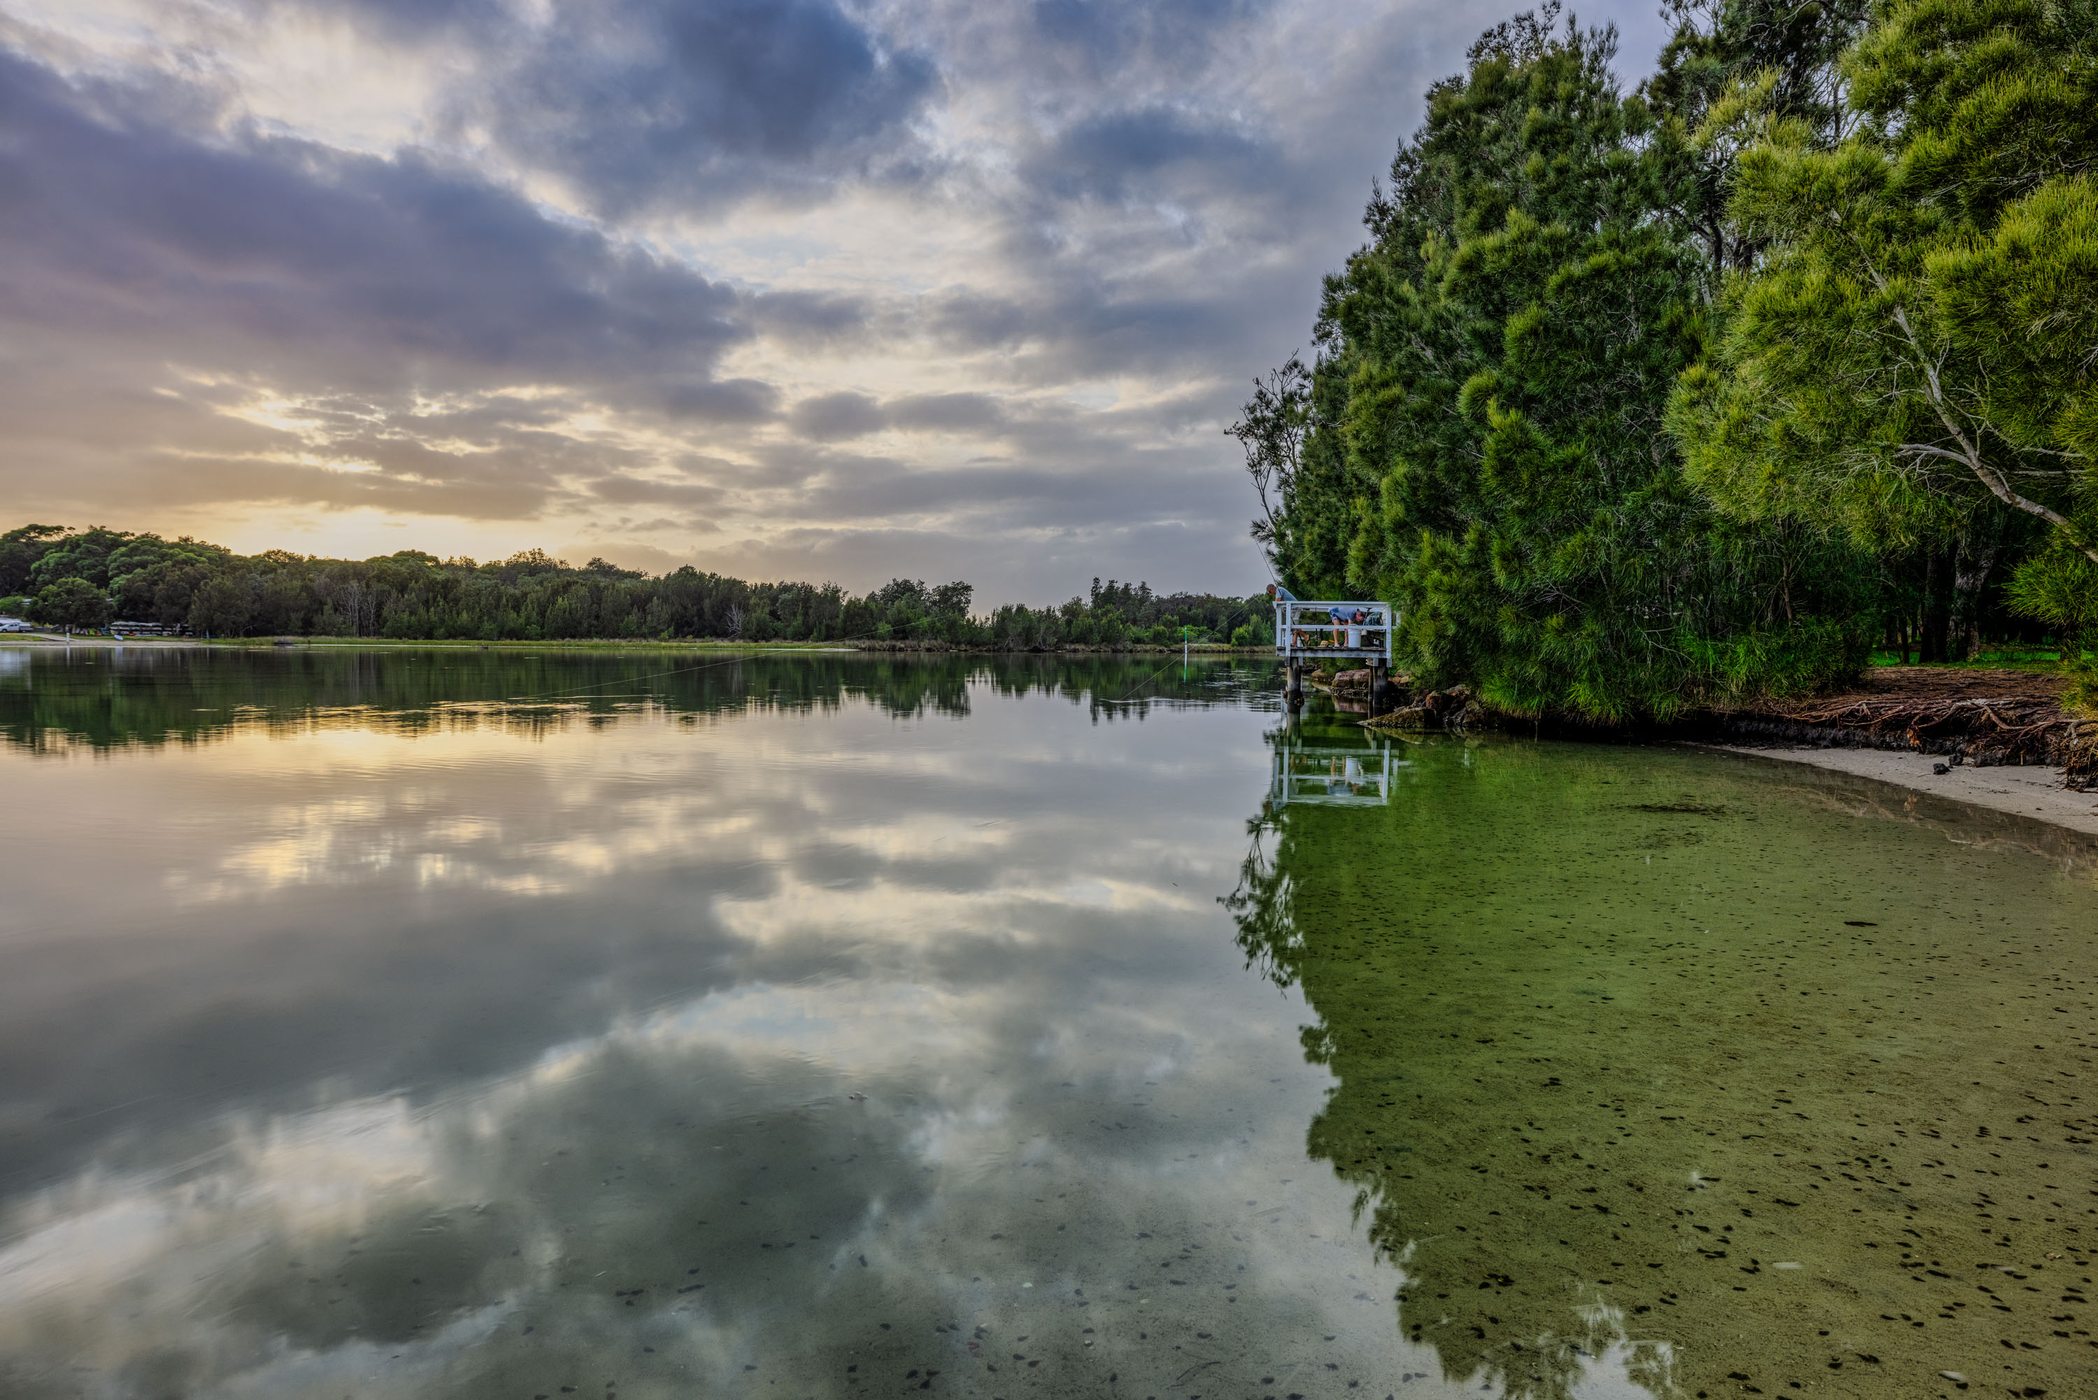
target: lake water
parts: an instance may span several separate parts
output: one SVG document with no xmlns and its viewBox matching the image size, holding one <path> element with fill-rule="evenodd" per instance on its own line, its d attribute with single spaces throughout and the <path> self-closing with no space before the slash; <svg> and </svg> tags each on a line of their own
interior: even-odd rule
<svg viewBox="0 0 2098 1400">
<path fill-rule="evenodd" d="M 1488 740 L 1377 741 L 1330 711 L 1285 723 L 1271 666 L 1228 663 L 481 652 L 0 652 L 0 1396 L 117 1397 L 1271 1396 L 2098 1395 L 2091 1300 L 2098 1229 L 2098 857 L 2083 839 L 1800 768 L 1697 752 Z"/>
</svg>

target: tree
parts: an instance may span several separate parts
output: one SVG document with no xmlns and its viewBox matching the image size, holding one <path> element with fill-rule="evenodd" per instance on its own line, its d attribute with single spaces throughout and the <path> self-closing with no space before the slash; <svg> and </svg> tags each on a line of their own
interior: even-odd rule
<svg viewBox="0 0 2098 1400">
<path fill-rule="evenodd" d="M 84 579 L 100 590 L 110 584 L 110 560 L 124 545 L 135 538 L 127 532 L 94 526 L 75 534 L 67 534 L 52 540 L 30 568 L 31 582 L 38 589 L 68 577 Z"/>
<path fill-rule="evenodd" d="M 2098 381 L 2090 351 L 2098 341 L 2098 12 L 2088 0 L 1892 0 L 1842 66 L 1863 122 L 1830 148 L 1799 118 L 1771 112 L 1740 158 L 1733 210 L 1766 246 L 1758 265 L 1731 278 L 1724 295 L 1724 330 L 1711 363 L 1686 374 L 1670 414 L 1694 479 L 1739 520 L 1796 519 L 1830 525 L 1879 550 L 1929 548 L 1963 561 L 1970 590 L 1987 574 L 1973 541 L 2003 538 L 2010 515 L 2040 531 L 2047 544 L 2021 565 L 2014 595 L 2064 628 L 2091 623 L 2076 601 L 2098 592 Z"/>
<path fill-rule="evenodd" d="M 579 568 L 535 550 L 485 564 L 412 550 L 360 561 L 316 558 L 278 549 L 244 557 L 205 542 L 97 529 L 76 534 L 56 526 L 25 526 L 0 537 L 0 553 L 13 548 L 20 572 L 43 568 L 42 588 L 73 581 L 95 590 L 103 577 L 117 617 L 179 624 L 210 634 L 297 633 L 443 639 L 734 637 L 745 641 L 861 639 L 874 636 L 1014 649 L 1129 640 L 1169 641 L 1183 624 L 1220 638 L 1247 615 L 1245 600 L 1189 594 L 1161 595 L 1147 583 L 1095 585 L 1092 603 L 1075 600 L 1065 609 L 1005 608 L 991 621 L 972 616 L 973 585 L 898 578 L 865 596 L 852 596 L 836 583 L 747 582 L 685 567 L 655 578 L 596 559 Z"/>
<path fill-rule="evenodd" d="M 61 627 L 69 633 L 75 630 L 93 631 L 107 626 L 112 618 L 110 599 L 101 589 L 82 579 L 64 578 L 41 589 L 35 599 L 36 614 L 41 621 Z"/>
<path fill-rule="evenodd" d="M 1865 28 L 1869 0 L 1664 0 L 1663 11 L 1674 31 L 1642 93 L 1656 116 L 1656 156 L 1669 171 L 1671 214 L 1703 244 L 1712 276 L 1751 265 L 1760 250 L 1755 239 L 1728 210 L 1738 152 L 1754 134 L 1745 121 L 1750 109 L 1795 120 L 1808 139 L 1821 146 L 1835 145 L 1855 123 L 1839 58 Z"/>
<path fill-rule="evenodd" d="M 1677 216 L 1679 171 L 1660 156 L 1647 103 L 1621 93 L 1610 71 L 1615 33 L 1564 26 L 1550 6 L 1491 29 L 1472 47 L 1468 72 L 1434 86 L 1425 125 L 1400 151 L 1366 215 L 1372 241 L 1326 284 L 1305 440 L 1276 537 L 1293 582 L 1396 601 L 1406 662 L 1432 682 L 1468 681 L 1502 711 L 1625 722 L 1748 689 L 1804 689 L 1853 668 L 1864 658 L 1854 567 L 1809 530 L 1735 526 L 1692 491 L 1660 422 L 1674 382 L 1701 349 L 1710 276 L 1693 229 Z"/>
<path fill-rule="evenodd" d="M 1241 443 L 1248 471 L 1263 513 L 1252 522 L 1251 537 L 1262 545 L 1272 565 L 1281 541 L 1282 520 L 1289 510 L 1311 422 L 1312 375 L 1295 354 L 1281 367 L 1254 381 L 1254 394 L 1227 432 Z"/>
<path fill-rule="evenodd" d="M 118 619 L 150 621 L 165 625 L 179 625 L 188 619 L 195 589 L 216 569 L 226 565 L 233 558 L 227 550 L 186 538 L 170 541 L 151 533 L 129 537 L 108 554 L 106 563 L 111 599 Z"/>
<path fill-rule="evenodd" d="M 196 632 L 207 635 L 234 636 L 246 635 L 256 610 L 251 578 L 245 574 L 221 573 L 212 576 L 194 591 L 188 624 Z"/>
<path fill-rule="evenodd" d="M 53 545 L 67 534 L 65 527 L 29 523 L 0 535 L 0 595 L 16 595 L 25 592 L 30 585 L 33 567 Z"/>
</svg>

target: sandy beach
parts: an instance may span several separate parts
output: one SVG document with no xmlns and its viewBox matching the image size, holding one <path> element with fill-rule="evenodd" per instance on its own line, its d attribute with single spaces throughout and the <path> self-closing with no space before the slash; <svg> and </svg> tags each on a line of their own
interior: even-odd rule
<svg viewBox="0 0 2098 1400">
<path fill-rule="evenodd" d="M 2064 787 L 2062 769 L 2043 766 L 1953 766 L 1941 775 L 1932 770 L 1945 759 L 1925 754 L 1872 749 L 1792 746 L 1704 745 L 1700 746 L 1772 761 L 1801 764 L 1871 779 L 2000 812 L 2026 817 L 2086 834 L 2098 835 L 2098 792 L 2075 792 Z"/>
</svg>

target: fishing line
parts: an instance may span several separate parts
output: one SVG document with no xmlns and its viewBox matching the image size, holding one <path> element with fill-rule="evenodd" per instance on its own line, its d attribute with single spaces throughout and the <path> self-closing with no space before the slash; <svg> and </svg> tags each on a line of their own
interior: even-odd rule
<svg viewBox="0 0 2098 1400">
<path fill-rule="evenodd" d="M 1162 674 L 1179 662 L 1175 660 L 1171 660 L 1140 682 L 1123 696 L 1108 702 L 1116 704 L 1124 703 Z"/>
</svg>

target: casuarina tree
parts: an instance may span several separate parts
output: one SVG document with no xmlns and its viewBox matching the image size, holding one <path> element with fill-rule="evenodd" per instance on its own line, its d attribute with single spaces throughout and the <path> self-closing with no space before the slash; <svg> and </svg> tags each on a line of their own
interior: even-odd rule
<svg viewBox="0 0 2098 1400">
<path fill-rule="evenodd" d="M 1831 147 L 1797 116 L 1771 112 L 1738 160 L 1732 210 L 1763 244 L 1762 257 L 1728 282 L 1715 358 L 1685 377 L 1671 414 L 1694 479 L 1740 520 L 1819 521 L 1883 551 L 1994 539 L 2022 529 L 2041 538 L 2014 578 L 2013 597 L 2065 630 L 2098 628 L 2098 183 L 2098 4 L 2090 0 L 1890 0 L 1842 66 L 1859 122 Z"/>
<path fill-rule="evenodd" d="M 1616 721 L 1659 715 L 1746 689 L 1804 689 L 1861 662 L 1856 559 L 1812 527 L 1731 522 L 1690 486 L 1662 420 L 1673 384 L 1703 350 L 1711 270 L 1697 229 L 1675 212 L 1699 199 L 1681 160 L 1669 158 L 1648 102 L 1622 92 L 1610 70 L 1614 34 L 1558 25 L 1555 6 L 1493 28 L 1471 50 L 1468 72 L 1431 90 L 1427 123 L 1400 151 L 1367 216 L 1372 239 L 1327 286 L 1319 332 L 1320 361 L 1305 402 L 1312 421 L 1283 518 L 1271 533 L 1287 578 L 1304 587 L 1370 592 L 1401 604 L 1406 660 L 1431 680 L 1468 680 L 1503 711 Z"/>
</svg>

